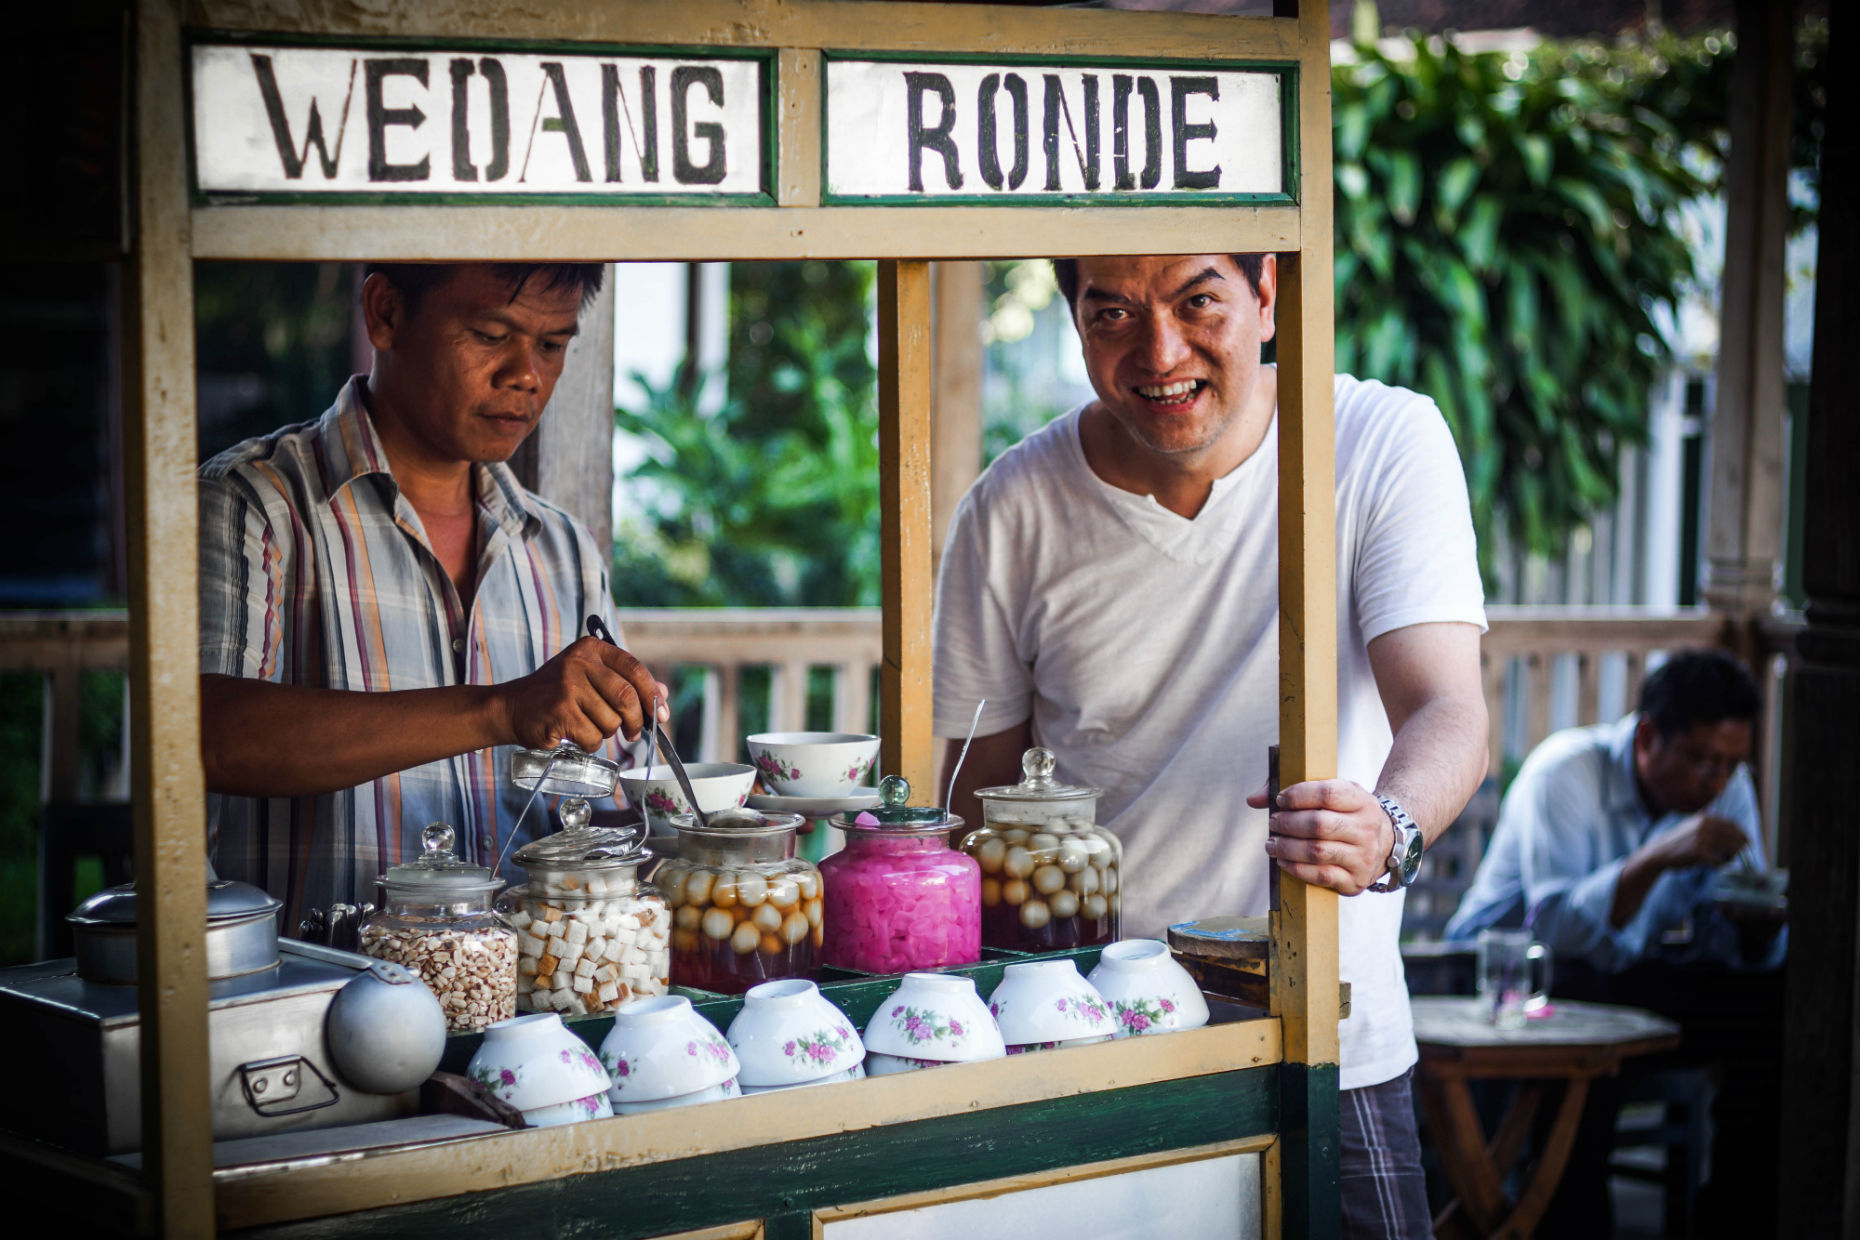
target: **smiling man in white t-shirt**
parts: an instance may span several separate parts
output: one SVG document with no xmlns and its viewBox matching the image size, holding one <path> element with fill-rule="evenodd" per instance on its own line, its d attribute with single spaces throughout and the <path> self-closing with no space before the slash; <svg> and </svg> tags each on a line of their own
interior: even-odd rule
<svg viewBox="0 0 1860 1240">
<path fill-rule="evenodd" d="M 1464 479 L 1449 431 L 1433 402 L 1414 393 L 1339 375 L 1336 385 L 1339 778 L 1284 789 L 1268 836 L 1263 790 L 1266 751 L 1278 732 L 1277 371 L 1258 359 L 1274 332 L 1276 262 L 1272 255 L 1065 259 L 1056 264 L 1097 398 L 1037 431 L 993 463 L 963 499 L 944 551 L 935 618 L 935 722 L 947 771 L 979 699 L 989 699 L 951 808 L 979 822 L 974 788 L 1018 781 L 1021 751 L 1037 742 L 1055 752 L 1063 778 L 1104 788 L 1099 817 L 1124 842 L 1123 933 L 1159 936 L 1170 921 L 1265 911 L 1269 864 L 1340 894 L 1341 976 L 1352 985 L 1352 1016 L 1340 1025 L 1343 1224 L 1346 1237 L 1430 1235 L 1408 1080 L 1416 1055 L 1398 945 L 1404 874 L 1390 859 L 1440 834 L 1484 775 L 1486 722 L 1478 665 L 1483 603 Z"/>
</svg>

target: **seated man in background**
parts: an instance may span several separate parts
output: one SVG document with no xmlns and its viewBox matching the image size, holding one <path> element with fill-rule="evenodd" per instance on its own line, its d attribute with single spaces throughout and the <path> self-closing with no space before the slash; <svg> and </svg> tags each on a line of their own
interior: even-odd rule
<svg viewBox="0 0 1860 1240">
<path fill-rule="evenodd" d="M 1724 650 L 1679 651 L 1644 680 L 1637 711 L 1615 723 L 1565 730 L 1549 737 L 1528 757 L 1506 792 L 1493 838 L 1471 886 L 1445 932 L 1448 939 L 1471 940 L 1487 926 L 1526 926 L 1554 951 L 1555 996 L 1651 1008 L 1681 1022 L 1684 1062 L 1718 1067 L 1713 1166 L 1736 1172 L 1713 1176 L 1699 1214 L 1704 1232 L 1764 1235 L 1774 1226 L 1776 1091 L 1779 1081 L 1781 962 L 1786 942 L 1771 923 L 1734 922 L 1719 909 L 1724 867 L 1733 863 L 1761 872 L 1766 866 L 1754 787 L 1745 765 L 1761 698 L 1747 669 Z M 1607 1219 L 1606 1168 L 1618 1091 L 1600 1081 L 1550 1223 L 1562 1216 L 1571 1230 Z M 1733 1139 L 1741 1152 L 1734 1163 L 1719 1159 Z"/>
</svg>

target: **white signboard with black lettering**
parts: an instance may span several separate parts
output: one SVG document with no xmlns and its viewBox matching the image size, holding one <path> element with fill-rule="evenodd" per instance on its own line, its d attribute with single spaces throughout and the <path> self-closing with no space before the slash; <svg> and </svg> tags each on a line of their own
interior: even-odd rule
<svg viewBox="0 0 1860 1240">
<path fill-rule="evenodd" d="M 192 137 L 196 188 L 202 195 L 271 198 L 279 196 L 590 196 L 643 199 L 765 195 L 768 178 L 767 124 L 768 66 L 766 57 L 583 54 L 201 44 L 191 47 Z"/>
<path fill-rule="evenodd" d="M 1262 67 L 1005 62 L 978 64 L 829 59 L 826 71 L 825 193 L 833 201 L 1018 200 L 1289 201 L 1286 101 L 1295 99 L 1287 69 Z"/>
</svg>

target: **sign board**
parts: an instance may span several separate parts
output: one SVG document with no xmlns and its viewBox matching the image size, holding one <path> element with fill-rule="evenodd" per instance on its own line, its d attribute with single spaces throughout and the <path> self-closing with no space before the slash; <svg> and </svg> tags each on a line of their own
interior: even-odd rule
<svg viewBox="0 0 1860 1240">
<path fill-rule="evenodd" d="M 627 200 L 766 196 L 769 176 L 769 59 L 655 52 L 645 55 L 486 50 L 412 50 L 401 47 L 319 47 L 197 43 L 189 50 L 195 188 L 201 195 L 254 199 L 433 197 L 488 199 L 540 196 Z"/>
<path fill-rule="evenodd" d="M 1017 61 L 946 63 L 830 58 L 826 67 L 825 196 L 831 201 L 938 201 L 1241 202 L 1290 201 L 1287 108 L 1296 104 L 1288 67 Z"/>
</svg>

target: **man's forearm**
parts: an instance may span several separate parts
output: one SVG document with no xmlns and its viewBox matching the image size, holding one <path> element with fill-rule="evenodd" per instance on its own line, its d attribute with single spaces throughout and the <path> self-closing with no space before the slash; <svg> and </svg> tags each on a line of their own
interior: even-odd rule
<svg viewBox="0 0 1860 1240">
<path fill-rule="evenodd" d="M 1487 765 L 1487 721 L 1482 701 L 1472 702 L 1444 696 L 1424 704 L 1401 722 L 1375 790 L 1399 803 L 1421 828 L 1429 845 L 1456 819 L 1484 778 Z"/>
<path fill-rule="evenodd" d="M 1646 845 L 1625 860 L 1617 878 L 1609 911 L 1609 922 L 1612 927 L 1618 929 L 1628 924 L 1639 912 L 1654 884 L 1667 867 L 1658 849 Z"/>
<path fill-rule="evenodd" d="M 265 681 L 217 675 L 201 676 L 202 754 L 209 791 L 248 796 L 305 796 L 349 788 L 401 770 L 514 740 L 506 733 L 491 691 L 478 685 L 373 693 L 278 685 Z"/>
</svg>

